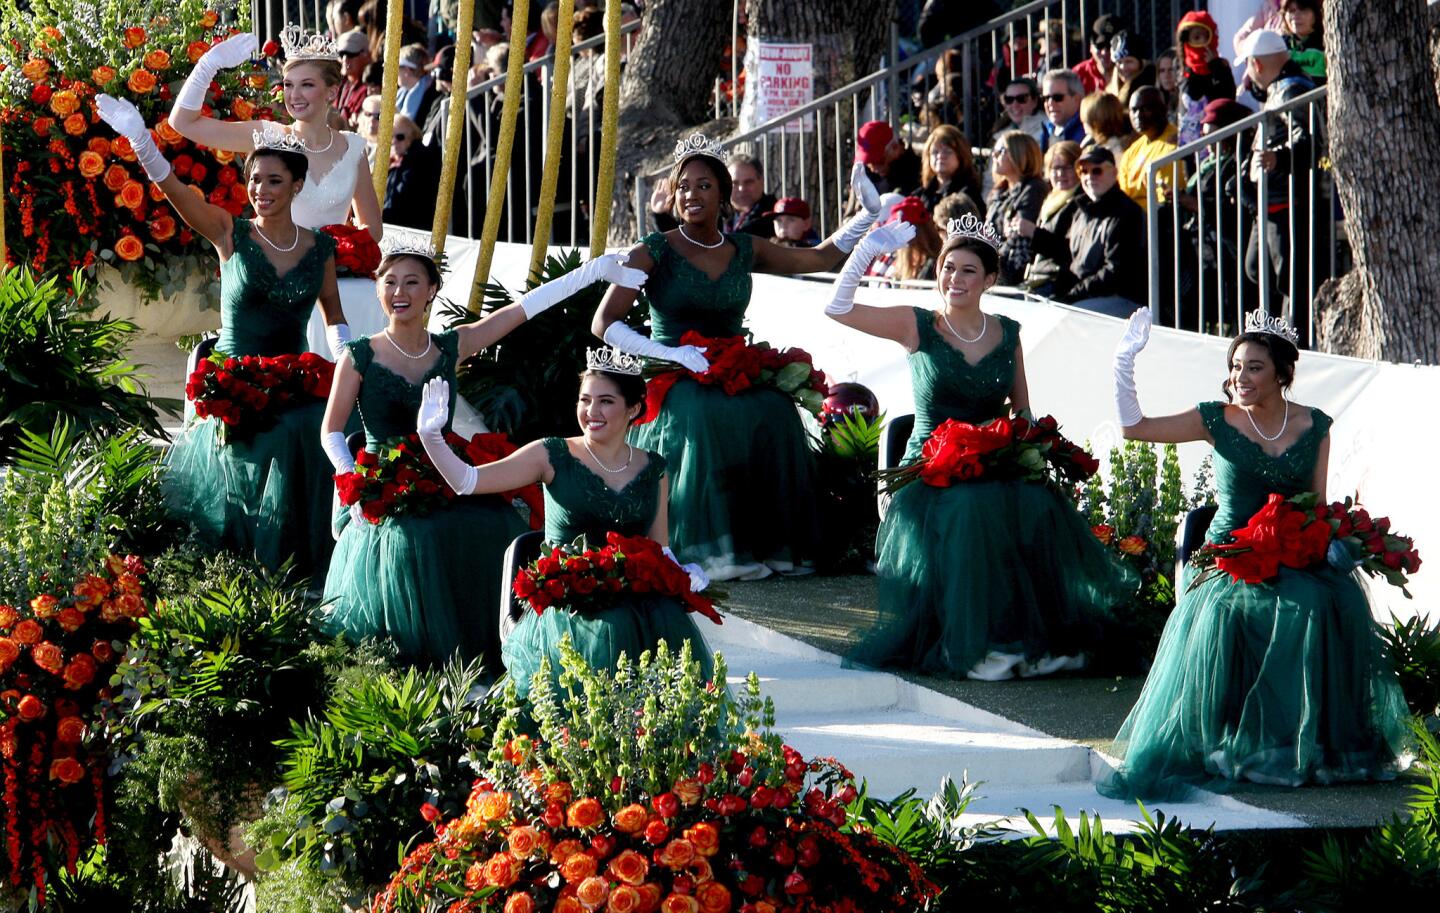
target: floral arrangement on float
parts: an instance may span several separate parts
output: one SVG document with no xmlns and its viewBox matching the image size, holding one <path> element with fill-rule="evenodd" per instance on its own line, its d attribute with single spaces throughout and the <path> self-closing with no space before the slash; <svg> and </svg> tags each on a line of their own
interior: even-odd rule
<svg viewBox="0 0 1440 913">
<path fill-rule="evenodd" d="M 312 352 L 274 356 L 231 356 L 215 352 L 201 362 L 187 380 L 185 391 L 199 418 L 215 417 L 219 421 L 218 432 L 221 443 L 245 440 L 273 426 L 280 411 L 290 406 L 310 400 L 323 401 L 328 398 L 335 364 Z"/>
<path fill-rule="evenodd" d="M 379 246 L 371 235 L 368 228 L 347 224 L 332 224 L 321 228 L 335 240 L 335 262 L 338 277 L 373 279 L 383 256 Z"/>
<path fill-rule="evenodd" d="M 1051 415 L 1035 419 L 1022 413 L 977 424 L 948 419 L 939 425 L 925 442 L 920 458 L 904 466 L 878 473 L 883 490 L 892 494 L 918 479 L 933 487 L 948 487 L 956 483 L 978 480 L 1018 480 L 1050 483 L 1069 494 L 1098 471 L 1099 463 L 1089 452 L 1060 435 L 1058 422 Z"/>
<path fill-rule="evenodd" d="M 718 386 L 728 395 L 734 396 L 753 388 L 773 389 L 793 398 L 800 408 L 818 417 L 829 389 L 822 372 L 815 369 L 812 356 L 799 348 L 775 349 L 764 343 L 748 343 L 744 337 L 707 337 L 695 331 L 686 331 L 679 345 L 703 347 L 709 366 L 705 372 L 698 374 L 675 365 L 666 365 L 648 374 L 646 412 L 636 424 L 643 424 L 657 417 L 666 396 L 675 383 L 686 377 L 705 385 Z"/>
<path fill-rule="evenodd" d="M 23 11 L 17 0 L 0 0 L 0 121 L 4 134 L 7 258 L 38 273 L 92 271 L 102 262 L 113 266 L 150 301 L 179 293 L 193 273 L 212 274 L 216 263 L 208 244 L 184 225 L 139 168 L 128 142 L 100 122 L 93 100 L 101 91 L 136 104 L 178 177 L 211 202 L 238 216 L 248 206 L 242 175 L 234 153 L 197 146 L 170 127 L 167 116 L 173 92 L 209 47 L 248 25 L 249 4 L 233 0 L 65 0 L 30 0 Z M 271 117 L 264 94 L 269 78 L 262 73 L 222 72 L 212 85 L 205 113 L 228 121 Z"/>
<path fill-rule="evenodd" d="M 807 759 L 772 733 L 773 707 L 761 701 L 755 675 L 738 701 L 724 688 L 703 681 L 686 644 L 677 658 L 663 646 L 633 663 L 624 658 L 613 672 L 590 670 L 566 638 L 560 648 L 562 694 L 557 694 L 546 662 L 534 679 L 531 707 L 521 707 L 508 688 L 509 710 L 496 729 L 488 767 L 474 786 L 463 814 L 447 820 L 434 813 L 435 839 L 414 848 L 372 905 L 377 913 L 429 909 L 507 913 L 729 913 L 843 913 L 899 913 L 923 909 L 939 890 L 907 855 L 853 820 L 846 807 L 859 795 L 851 773 L 833 759 Z M 724 682 L 725 664 L 715 657 L 715 681 Z"/>
</svg>

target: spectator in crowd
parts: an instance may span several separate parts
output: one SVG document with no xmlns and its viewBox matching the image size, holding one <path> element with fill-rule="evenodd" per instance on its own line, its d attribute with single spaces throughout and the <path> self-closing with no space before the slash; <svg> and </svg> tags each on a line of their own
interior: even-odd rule
<svg viewBox="0 0 1440 913">
<path fill-rule="evenodd" d="M 1100 145 L 1109 148 L 1118 161 L 1137 136 L 1132 127 L 1127 109 L 1117 96 L 1102 91 L 1085 97 L 1081 105 L 1081 119 L 1085 126 L 1086 136 L 1082 146 Z"/>
<path fill-rule="evenodd" d="M 1034 72 L 1042 72 L 1065 66 L 1065 55 L 1069 42 L 1064 20 L 1057 18 L 1043 20 L 1043 27 L 1037 38 L 1036 61 Z"/>
<path fill-rule="evenodd" d="M 922 46 L 926 48 L 933 47 L 952 37 L 960 35 L 1000 14 L 1000 5 L 994 0 L 926 0 L 919 16 L 918 32 Z"/>
<path fill-rule="evenodd" d="M 347 124 L 347 129 L 357 129 L 361 107 L 366 96 L 371 95 L 372 88 L 363 78 L 364 71 L 371 61 L 369 43 L 364 33 L 356 28 L 342 34 L 337 41 L 337 48 L 343 73 L 343 78 L 337 94 L 335 107 Z"/>
<path fill-rule="evenodd" d="M 1235 98 L 1236 90 L 1232 68 L 1229 62 L 1218 55 L 1218 39 L 1214 19 L 1207 12 L 1193 11 L 1183 15 L 1177 30 L 1177 39 L 1183 56 L 1180 69 L 1177 108 L 1178 143 L 1184 146 L 1201 136 L 1202 116 L 1212 101 Z"/>
<path fill-rule="evenodd" d="M 959 129 L 949 125 L 941 125 L 932 131 L 926 141 L 922 162 L 922 186 L 917 194 L 931 212 L 943 197 L 956 193 L 968 195 L 977 209 L 983 197 L 971 147 Z"/>
<path fill-rule="evenodd" d="M 1183 328 L 1200 329 L 1200 314 L 1218 313 L 1222 275 L 1226 301 L 1242 297 L 1234 287 L 1245 228 L 1239 213 L 1240 185 L 1244 177 L 1239 163 L 1248 161 L 1249 144 L 1254 132 L 1244 130 L 1236 139 L 1229 139 L 1216 143 L 1211 154 L 1203 158 L 1177 199 L 1184 216 L 1181 226 L 1182 241 L 1187 249 L 1183 264 L 1196 264 L 1206 278 L 1197 284 L 1205 299 L 1196 298 L 1189 303 L 1190 310 L 1181 314 L 1178 324 Z M 1208 103 L 1201 116 L 1202 134 L 1207 136 L 1249 116 L 1250 110 L 1230 99 L 1218 99 Z M 1247 209 L 1253 212 L 1253 197 Z"/>
<path fill-rule="evenodd" d="M 788 247 L 815 247 L 820 243 L 821 239 L 813 227 L 811 210 L 809 204 L 800 198 L 788 197 L 777 200 L 773 209 L 767 214 L 773 218 L 775 234 L 771 242 Z"/>
<path fill-rule="evenodd" d="M 1114 36 L 1127 29 L 1125 21 L 1117 15 L 1106 14 L 1098 17 L 1092 24 L 1089 43 L 1090 57 L 1075 66 L 1074 70 L 1082 84 L 1081 94 L 1086 95 L 1103 89 L 1109 81 L 1114 68 L 1111 43 Z M 1077 139 L 1071 136 L 1066 139 Z"/>
<path fill-rule="evenodd" d="M 1056 282 L 1055 297 L 1078 307 L 1118 317 L 1128 316 L 1144 298 L 1146 284 L 1144 213 L 1118 186 L 1117 170 L 1112 154 L 1105 147 L 1093 146 L 1083 151 L 1077 163 L 1084 196 L 1078 203 L 1067 236 L 1040 229 L 1034 222 L 1018 218 L 1013 230 L 1031 239 L 1033 252 L 1068 264 L 1068 272 Z"/>
<path fill-rule="evenodd" d="M 1048 188 L 1043 176 L 1044 160 L 1038 144 L 1025 133 L 1010 131 L 998 137 L 992 150 L 991 164 L 994 181 L 991 194 L 986 206 L 987 220 L 1003 240 L 1000 252 L 1000 285 L 1014 285 L 1022 279 L 1030 252 L 1028 240 L 1008 230 L 1018 217 L 1033 222 L 1037 219 Z"/>
<path fill-rule="evenodd" d="M 865 167 L 871 182 L 880 193 L 895 192 L 907 195 L 918 191 L 921 181 L 921 162 L 914 152 L 895 135 L 889 123 L 884 121 L 872 121 L 863 124 L 857 134 L 856 157 Z"/>
<path fill-rule="evenodd" d="M 331 37 L 338 37 L 346 32 L 359 27 L 359 21 L 358 17 L 361 4 L 361 0 L 331 0 L 326 8 L 326 18 Z"/>
<path fill-rule="evenodd" d="M 1115 64 L 1106 86 L 1106 91 L 1117 96 L 1123 103 L 1128 105 L 1131 97 L 1141 87 L 1155 85 L 1155 67 L 1145 57 L 1146 51 L 1139 37 L 1122 31 L 1112 39 L 1111 48 Z"/>
<path fill-rule="evenodd" d="M 978 218 L 982 215 L 975 203 L 968 195 L 961 193 L 953 193 L 941 199 L 934 207 L 932 214 L 937 227 L 946 226 L 951 219 L 957 219 L 967 214 L 972 215 Z"/>
<path fill-rule="evenodd" d="M 375 163 L 375 155 L 378 143 L 383 97 L 378 94 L 372 94 L 363 99 L 357 132 L 365 140 L 367 162 L 373 171 Z"/>
<path fill-rule="evenodd" d="M 1157 87 L 1145 85 L 1136 92 L 1130 102 L 1131 123 L 1138 135 L 1120 159 L 1119 178 L 1121 189 L 1142 208 L 1147 205 L 1147 176 L 1151 162 L 1176 150 L 1177 128 L 1168 122 L 1163 96 Z M 1182 161 L 1177 161 L 1157 172 L 1157 197 L 1163 202 L 1185 183 L 1185 167 Z"/>
<path fill-rule="evenodd" d="M 1164 50 L 1156 58 L 1154 63 L 1156 79 L 1155 85 L 1163 92 L 1171 121 L 1175 122 L 1178 92 L 1179 66 L 1178 62 L 1179 51 L 1172 47 Z"/>
<path fill-rule="evenodd" d="M 942 245 L 942 239 L 931 215 L 918 197 L 907 196 L 880 211 L 889 213 L 876 224 L 886 225 L 901 221 L 908 222 L 916 227 L 915 236 L 907 247 L 893 253 L 882 255 L 872 262 L 867 275 L 878 276 L 893 280 L 923 280 L 934 276 L 934 260 Z"/>
<path fill-rule="evenodd" d="M 572 62 L 571 82 L 567 92 L 567 115 L 571 117 L 582 136 L 581 148 L 589 148 L 583 137 L 590 131 L 590 122 L 593 114 L 594 128 L 598 134 L 601 117 L 599 101 L 603 93 L 606 67 L 604 51 L 603 47 L 582 49 Z M 572 46 L 604 34 L 604 12 L 591 7 L 576 15 L 572 32 Z"/>
<path fill-rule="evenodd" d="M 1078 199 L 1081 195 L 1076 164 L 1082 152 L 1080 145 L 1070 141 L 1062 141 L 1050 146 L 1045 155 L 1046 176 L 1051 187 L 1040 208 L 1037 226 L 1057 237 L 1067 238 L 1078 205 Z M 1057 259 L 1032 250 L 1032 257 L 1025 271 L 1022 286 L 1040 295 L 1050 297 L 1054 294 L 1057 280 L 1069 274 L 1069 258 Z"/>
<path fill-rule="evenodd" d="M 358 23 L 357 27 L 365 34 L 372 62 L 381 62 L 383 58 L 386 40 L 388 5 L 386 0 L 363 0 L 357 15 Z M 407 16 L 402 16 L 401 46 L 419 43 L 424 45 L 428 38 L 427 29 L 423 24 Z M 378 79 L 374 84 L 379 85 Z"/>
<path fill-rule="evenodd" d="M 1267 126 L 1264 146 L 1253 149 L 1250 161 L 1250 178 L 1258 184 L 1263 172 L 1267 177 L 1263 224 L 1251 236 L 1246 255 L 1245 270 L 1253 281 L 1270 283 L 1271 307 L 1284 306 L 1301 336 L 1302 345 L 1308 342 L 1310 283 L 1312 270 L 1315 287 L 1329 275 L 1327 200 L 1312 200 L 1310 178 L 1323 154 L 1321 138 L 1312 133 L 1313 118 L 1303 110 L 1278 114 L 1276 110 L 1315 87 L 1291 56 L 1284 37 L 1272 30 L 1263 29 L 1251 33 L 1242 54 L 1247 60 L 1247 75 L 1254 90 L 1263 97 Z M 1265 263 L 1261 263 L 1260 239 L 1263 230 Z M 1317 189 L 1324 194 L 1324 185 L 1315 174 Z M 1294 260 L 1289 255 L 1294 240 Z"/>
<path fill-rule="evenodd" d="M 434 77 L 427 72 L 430 56 L 423 44 L 411 44 L 402 49 L 398 65 L 398 84 L 396 98 L 396 111 L 407 116 L 416 124 L 423 124 L 440 93 L 434 82 Z"/>
<path fill-rule="evenodd" d="M 728 161 L 728 169 L 732 179 L 732 191 L 730 200 L 734 213 L 723 227 L 724 232 L 744 233 L 767 239 L 774 235 L 773 217 L 769 215 L 776 205 L 776 197 L 765 192 L 763 165 L 759 159 L 746 154 L 732 154 Z"/>
<path fill-rule="evenodd" d="M 1046 73 L 1042 79 L 1044 108 L 1049 124 L 1050 141 L 1066 140 L 1081 142 L 1084 138 L 1085 133 L 1079 112 L 1084 91 L 1081 79 L 1073 70 L 1055 69 Z"/>
<path fill-rule="evenodd" d="M 559 5 L 556 1 L 545 4 L 540 16 L 540 29 L 527 37 L 526 54 L 526 63 L 541 59 L 549 54 L 558 33 L 559 23 Z"/>
<path fill-rule="evenodd" d="M 992 136 L 1010 130 L 1019 130 L 1030 135 L 1044 148 L 1049 144 L 1049 134 L 1045 114 L 1040 108 L 1040 90 L 1034 80 L 1028 77 L 1020 77 L 1010 81 L 1000 94 L 1002 113 L 998 122 L 992 130 Z"/>
<path fill-rule="evenodd" d="M 392 136 L 391 165 L 388 173 L 383 209 L 385 222 L 417 229 L 430 229 L 434 218 L 436 197 L 439 183 L 439 156 L 420 142 L 420 128 L 408 115 L 396 114 Z"/>
<path fill-rule="evenodd" d="M 1320 0 L 1285 0 L 1282 12 L 1283 33 L 1292 58 L 1308 78 L 1317 86 L 1324 85 L 1327 79 L 1327 71 L 1322 22 L 1322 5 Z"/>
<path fill-rule="evenodd" d="M 453 81 L 453 70 L 455 55 L 455 45 L 448 45 L 437 52 L 430 63 L 429 70 L 438 94 L 435 102 L 431 106 L 426 118 L 421 124 L 422 142 L 428 147 L 440 147 L 443 143 L 444 132 L 448 123 L 451 94 L 454 90 Z"/>
<path fill-rule="evenodd" d="M 1280 30 L 1283 26 L 1283 0 L 1252 0 L 1254 13 L 1236 32 L 1232 41 L 1233 49 L 1238 59 L 1244 60 L 1242 49 L 1246 44 L 1248 37 L 1256 31 L 1262 29 Z"/>
</svg>

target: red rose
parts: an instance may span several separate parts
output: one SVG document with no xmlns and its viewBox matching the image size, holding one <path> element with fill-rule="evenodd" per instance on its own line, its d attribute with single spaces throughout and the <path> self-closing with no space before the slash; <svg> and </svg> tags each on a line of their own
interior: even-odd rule
<svg viewBox="0 0 1440 913">
<path fill-rule="evenodd" d="M 649 822 L 644 830 L 644 838 L 649 844 L 657 846 L 665 842 L 670 837 L 670 828 L 661 820 L 657 819 Z"/>
<path fill-rule="evenodd" d="M 43 630 L 39 623 L 32 619 L 24 619 L 15 626 L 13 633 L 14 639 L 21 644 L 32 645 L 40 642 L 43 636 Z"/>
<path fill-rule="evenodd" d="M 29 722 L 40 719 L 46 712 L 46 707 L 40 699 L 33 695 L 29 694 L 22 696 L 17 705 L 16 711 L 21 720 Z"/>
<path fill-rule="evenodd" d="M 261 49 L 262 55 L 266 57 L 276 57 L 280 52 L 279 44 L 272 39 L 265 42 Z"/>
<path fill-rule="evenodd" d="M 652 806 L 659 815 L 664 818 L 673 818 L 678 814 L 680 807 L 680 800 L 673 792 L 666 792 L 655 797 L 652 802 Z"/>
<path fill-rule="evenodd" d="M 71 785 L 80 782 L 85 776 L 85 771 L 82 765 L 73 758 L 58 758 L 52 762 L 49 775 L 51 780 L 59 780 L 62 784 Z"/>
</svg>

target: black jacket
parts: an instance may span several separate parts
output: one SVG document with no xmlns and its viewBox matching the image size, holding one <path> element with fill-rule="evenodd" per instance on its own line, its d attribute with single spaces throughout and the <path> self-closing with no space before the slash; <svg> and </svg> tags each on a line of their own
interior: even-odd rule
<svg viewBox="0 0 1440 913">
<path fill-rule="evenodd" d="M 1267 200 L 1271 205 L 1287 202 L 1290 197 L 1288 175 L 1296 175 L 1294 191 L 1297 198 L 1308 197 L 1308 183 L 1306 173 L 1316 168 L 1323 154 L 1324 134 L 1323 111 L 1314 115 L 1313 122 L 1309 113 L 1301 108 L 1277 114 L 1276 109 L 1315 88 L 1315 84 L 1305 75 L 1293 60 L 1285 64 L 1276 80 L 1264 90 L 1262 113 L 1266 113 L 1266 134 L 1263 149 L 1259 148 L 1258 139 L 1250 170 L 1250 179 L 1258 181 L 1258 153 L 1264 151 L 1276 153 L 1276 165 L 1267 177 Z"/>
<path fill-rule="evenodd" d="M 1144 229 L 1144 211 L 1119 188 L 1118 184 L 1098 200 L 1080 196 L 1067 236 L 1037 227 L 1032 243 L 1033 251 L 1063 264 L 1068 256 L 1070 274 L 1075 278 L 1069 288 L 1058 288 L 1056 297 L 1066 301 L 1116 295 L 1140 302 L 1146 298 L 1146 241 Z"/>
</svg>

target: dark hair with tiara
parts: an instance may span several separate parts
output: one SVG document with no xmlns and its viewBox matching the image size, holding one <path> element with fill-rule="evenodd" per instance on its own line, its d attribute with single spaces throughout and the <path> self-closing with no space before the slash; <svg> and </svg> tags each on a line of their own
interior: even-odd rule
<svg viewBox="0 0 1440 913">
<path fill-rule="evenodd" d="M 938 278 L 940 266 L 951 252 L 958 250 L 966 250 L 979 257 L 986 276 L 999 274 L 999 255 L 997 250 L 990 244 L 978 238 L 961 235 L 950 235 L 942 246 L 936 258 L 936 273 Z"/>
<path fill-rule="evenodd" d="M 443 285 L 441 272 L 434 260 L 421 254 L 412 252 L 396 252 L 384 256 L 376 270 L 376 276 L 381 277 L 387 273 L 403 260 L 412 259 L 422 266 L 431 284 L 437 287 Z"/>
<path fill-rule="evenodd" d="M 1242 344 L 1251 343 L 1259 345 L 1266 349 L 1274 365 L 1278 382 L 1283 390 L 1288 390 L 1293 382 L 1299 354 L 1298 348 L 1285 337 L 1272 333 L 1257 331 L 1247 331 L 1235 337 L 1229 347 L 1226 359 L 1226 379 L 1222 384 L 1222 392 L 1228 401 L 1232 400 L 1229 375 L 1235 353 Z"/>
<path fill-rule="evenodd" d="M 262 147 L 251 152 L 246 159 L 243 170 L 247 180 L 252 172 L 253 164 L 260 158 L 268 156 L 278 158 L 285 167 L 295 181 L 302 181 L 306 179 L 308 172 L 308 159 L 303 153 L 282 149 L 275 149 Z"/>
<path fill-rule="evenodd" d="M 706 166 L 712 173 L 719 186 L 720 194 L 719 219 L 724 220 L 731 218 L 735 213 L 730 201 L 733 188 L 733 181 L 725 164 L 713 156 L 702 153 L 693 153 L 683 157 L 676 162 L 669 175 L 670 188 L 674 199 L 672 206 L 672 214 L 677 220 L 681 218 L 678 208 L 678 186 L 681 174 L 687 165 L 692 162 L 699 162 Z"/>
<path fill-rule="evenodd" d="M 614 382 L 627 409 L 637 404 L 641 407 L 639 412 L 630 420 L 632 424 L 645 416 L 647 410 L 646 383 L 643 376 L 601 370 L 593 368 L 587 368 L 578 376 L 582 382 L 587 378 L 601 378 Z"/>
</svg>

